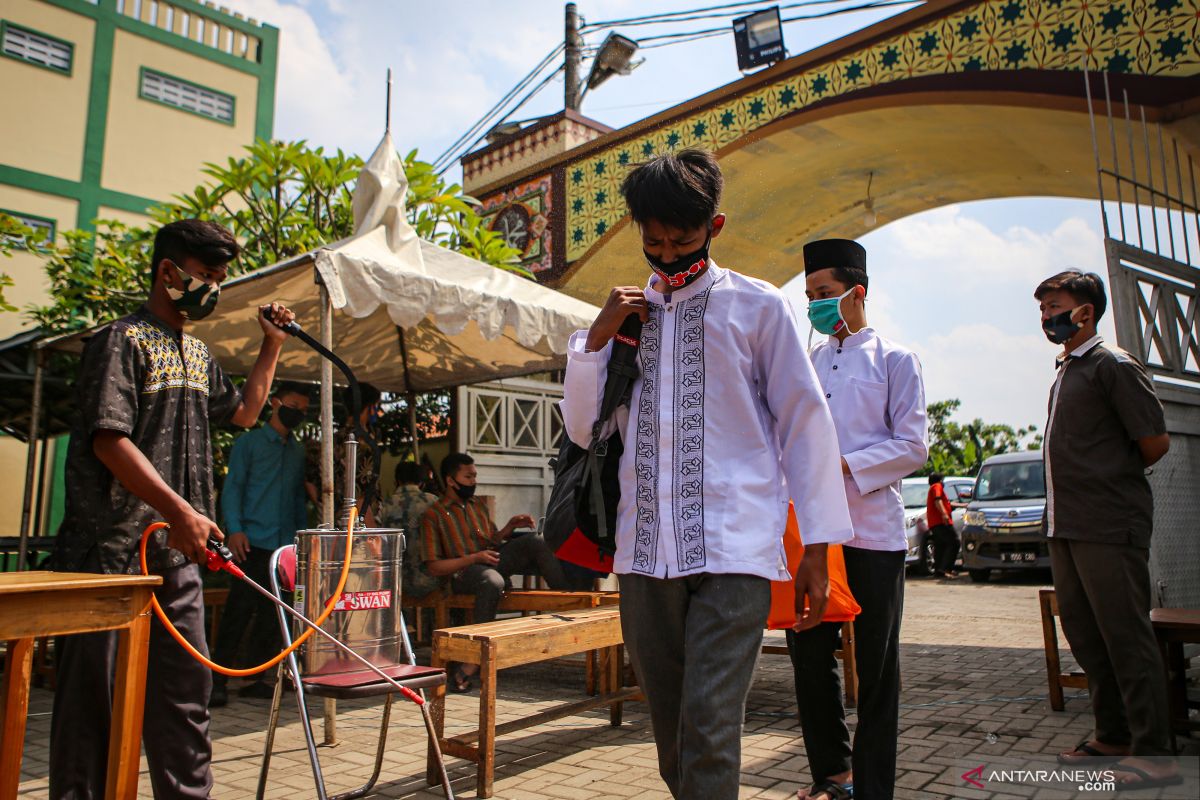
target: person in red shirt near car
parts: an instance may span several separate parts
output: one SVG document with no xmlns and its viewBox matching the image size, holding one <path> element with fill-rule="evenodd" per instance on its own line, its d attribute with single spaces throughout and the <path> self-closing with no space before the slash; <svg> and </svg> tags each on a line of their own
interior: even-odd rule
<svg viewBox="0 0 1200 800">
<path fill-rule="evenodd" d="M 958 576 L 954 566 L 958 556 L 960 544 L 958 534 L 953 525 L 952 516 L 952 506 L 945 492 L 943 484 L 944 476 L 938 473 L 932 473 L 929 478 L 930 487 L 927 497 L 927 521 L 934 548 L 934 575 L 938 577 Z"/>
</svg>

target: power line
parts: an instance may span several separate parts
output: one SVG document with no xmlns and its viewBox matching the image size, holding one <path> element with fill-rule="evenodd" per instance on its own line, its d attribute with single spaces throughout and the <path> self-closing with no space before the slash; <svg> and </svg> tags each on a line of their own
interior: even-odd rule
<svg viewBox="0 0 1200 800">
<path fill-rule="evenodd" d="M 663 13 L 587 24 L 581 29 L 590 30 L 624 26 L 652 25 L 709 19 L 727 18 L 772 8 L 763 4 L 765 0 L 756 0 L 752 2 L 740 2 L 684 11 Z M 804 0 L 780 5 L 780 11 L 795 8 L 841 4 L 850 0 Z M 747 9 L 748 6 L 759 6 L 759 9 Z M 734 9 L 721 13 L 720 9 Z"/>
<path fill-rule="evenodd" d="M 921 3 L 925 0 L 877 0 L 855 6 L 805 15 L 798 15 L 781 19 L 782 24 L 800 21 L 824 18 L 880 8 L 903 5 L 912 5 Z M 666 41 L 685 38 L 691 40 L 732 33 L 732 28 L 728 26 L 679 33 L 663 34 L 638 38 L 639 49 L 649 49 L 657 45 L 645 46 L 644 42 Z"/>
<path fill-rule="evenodd" d="M 565 50 L 565 44 L 560 43 L 551 51 L 525 76 L 514 86 L 465 132 L 457 139 L 433 162 L 435 167 L 441 164 L 449 158 L 452 164 L 454 154 L 464 142 L 474 136 L 482 129 L 487 127 L 507 104 L 520 92 L 532 83 L 543 70 L 559 55 Z"/>
<path fill-rule="evenodd" d="M 465 132 L 434 160 L 433 165 L 439 174 L 444 173 L 463 154 L 474 148 L 498 122 L 506 119 L 532 99 L 565 68 L 561 65 L 539 82 L 511 108 L 504 110 L 508 103 L 535 80 L 567 47 L 561 42 Z M 748 2 L 736 2 L 695 9 L 592 23 L 581 26 L 580 31 L 597 31 L 622 25 L 636 25 L 669 24 L 704 19 L 728 18 L 743 13 L 748 7 L 757 6 L 766 10 L 762 0 L 753 0 Z M 652 49 L 702 40 L 732 33 L 730 25 L 722 27 L 641 37 L 638 41 L 639 49 Z M 919 4 L 925 0 L 873 0 L 858 5 L 809 14 L 802 14 L 781 19 L 782 23 L 818 19 L 888 7 Z M 827 5 L 838 5 L 850 0 L 801 0 L 779 6 L 780 10 Z M 599 46 L 585 48 L 585 55 L 591 55 L 599 50 Z"/>
<path fill-rule="evenodd" d="M 440 155 L 434 162 L 435 167 L 448 158 L 467 140 L 489 125 L 508 102 L 533 81 L 565 48 L 565 44 L 559 44 L 549 53 L 525 76 L 513 87 L 490 109 Z"/>
<path fill-rule="evenodd" d="M 504 118 L 510 116 L 522 107 L 534 97 L 566 68 L 561 65 L 549 74 L 523 97 L 510 109 L 504 114 Z M 488 131 L 485 132 L 465 147 L 457 149 L 454 156 L 439 168 L 434 165 L 439 175 L 447 171 L 461 155 L 471 151 L 477 145 L 486 138 Z"/>
</svg>

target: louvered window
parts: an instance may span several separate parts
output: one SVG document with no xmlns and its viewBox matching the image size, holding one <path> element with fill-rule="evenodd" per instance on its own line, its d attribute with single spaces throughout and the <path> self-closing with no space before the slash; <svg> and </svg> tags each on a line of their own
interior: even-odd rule
<svg viewBox="0 0 1200 800">
<path fill-rule="evenodd" d="M 4 21 L 3 25 L 2 48 L 4 55 L 66 73 L 70 73 L 72 64 L 73 46 L 69 43 Z"/>
<path fill-rule="evenodd" d="M 223 122 L 232 124 L 234 117 L 234 97 L 163 74 L 146 69 L 142 71 L 141 95 L 149 99 Z"/>
</svg>

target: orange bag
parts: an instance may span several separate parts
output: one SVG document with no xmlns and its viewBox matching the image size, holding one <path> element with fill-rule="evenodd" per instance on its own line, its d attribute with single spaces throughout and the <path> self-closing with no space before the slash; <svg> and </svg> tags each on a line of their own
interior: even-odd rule
<svg viewBox="0 0 1200 800">
<path fill-rule="evenodd" d="M 861 610 L 850 591 L 847 580 L 842 545 L 831 545 L 828 549 L 828 568 L 830 584 L 830 597 L 822 622 L 841 622 L 852 621 Z M 796 622 L 794 580 L 771 582 L 771 605 L 767 628 L 773 630 L 790 629 Z M 793 505 L 789 504 L 788 520 L 783 538 L 789 574 L 794 578 L 803 554 L 803 547 Z"/>
</svg>

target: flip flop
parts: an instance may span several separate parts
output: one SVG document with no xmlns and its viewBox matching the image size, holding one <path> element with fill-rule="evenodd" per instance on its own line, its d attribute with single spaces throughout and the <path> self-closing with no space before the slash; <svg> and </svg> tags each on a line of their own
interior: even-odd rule
<svg viewBox="0 0 1200 800">
<path fill-rule="evenodd" d="M 823 794 L 830 800 L 853 800 L 854 795 L 853 790 L 853 783 L 838 783 L 834 781 L 825 781 L 815 785 L 809 790 L 807 797 L 810 798 Z"/>
<path fill-rule="evenodd" d="M 1183 783 L 1183 778 L 1180 774 L 1158 778 L 1135 766 L 1117 763 L 1112 770 L 1116 776 L 1122 773 L 1130 774 L 1139 777 L 1138 781 L 1124 781 L 1116 780 L 1114 790 L 1119 792 L 1175 786 Z"/>
<path fill-rule="evenodd" d="M 1058 754 L 1057 759 L 1059 764 L 1067 765 L 1080 763 L 1086 760 L 1091 764 L 1114 763 L 1128 756 L 1105 754 L 1092 746 L 1086 739 L 1078 744 L 1072 752 Z"/>
<path fill-rule="evenodd" d="M 447 689 L 453 693 L 466 693 L 471 691 L 472 687 L 471 676 L 466 674 L 463 670 L 463 665 L 458 662 L 450 672 L 450 679 L 447 685 Z"/>
</svg>

